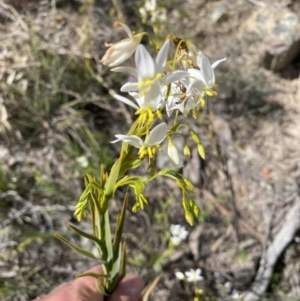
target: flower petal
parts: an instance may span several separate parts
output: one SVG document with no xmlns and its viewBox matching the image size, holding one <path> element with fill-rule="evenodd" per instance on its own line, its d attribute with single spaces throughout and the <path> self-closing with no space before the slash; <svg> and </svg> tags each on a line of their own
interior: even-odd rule
<svg viewBox="0 0 300 301">
<path fill-rule="evenodd" d="M 116 94 L 112 96 L 114 97 L 114 98 L 132 107 L 136 109 L 139 109 L 139 107 L 134 103 L 130 100 L 120 95 Z"/>
<path fill-rule="evenodd" d="M 138 79 L 138 74 L 137 70 L 131 67 L 121 66 L 120 67 L 116 67 L 111 69 L 111 71 L 116 72 L 122 72 L 127 73 L 133 76 L 137 79 Z"/>
<path fill-rule="evenodd" d="M 115 135 L 115 136 L 117 139 L 113 141 L 111 141 L 111 143 L 115 143 L 119 141 L 123 141 L 137 148 L 140 148 L 143 144 L 143 142 L 141 138 L 137 136 L 132 135 L 132 136 L 125 135 L 119 134 Z"/>
<path fill-rule="evenodd" d="M 155 72 L 158 73 L 163 73 L 166 63 L 169 50 L 171 40 L 169 39 L 167 39 L 164 43 L 160 50 L 159 51 L 156 58 L 155 62 L 156 68 Z"/>
<path fill-rule="evenodd" d="M 137 48 L 135 55 L 135 61 L 136 67 L 138 71 L 139 76 L 139 80 L 141 80 L 151 78 L 155 76 L 155 65 L 153 59 L 147 50 L 143 45 L 139 45 Z"/>
<path fill-rule="evenodd" d="M 162 123 L 158 125 L 151 130 L 148 137 L 146 138 L 145 143 L 147 145 L 156 145 L 161 143 L 164 139 L 166 135 L 167 131 L 167 125 L 166 123 Z"/>
<path fill-rule="evenodd" d="M 210 63 L 209 59 L 204 55 L 203 55 L 201 59 L 201 64 L 200 66 L 204 81 L 210 89 L 215 82 L 215 77 L 214 72 Z"/>
<path fill-rule="evenodd" d="M 196 80 L 192 82 L 191 83 L 187 89 L 188 94 L 191 90 L 191 89 L 195 88 L 200 92 L 204 90 L 206 87 L 207 89 L 206 83 L 201 80 Z"/>
<path fill-rule="evenodd" d="M 161 82 L 162 85 L 167 85 L 173 82 L 178 81 L 182 79 L 189 74 L 188 72 L 180 70 L 178 70 L 169 74 L 162 79 Z"/>
<path fill-rule="evenodd" d="M 127 82 L 129 83 L 125 83 L 121 88 L 120 91 L 123 92 L 127 92 L 136 91 L 139 89 L 137 88 L 138 84 L 137 83 Z"/>
<path fill-rule="evenodd" d="M 185 275 L 181 272 L 180 271 L 176 271 L 175 274 L 176 278 L 180 280 L 184 280 L 185 279 Z"/>
<path fill-rule="evenodd" d="M 179 158 L 178 151 L 176 147 L 171 140 L 169 140 L 168 149 L 168 155 L 173 165 L 177 166 L 177 164 L 178 166 L 180 161 Z"/>
<path fill-rule="evenodd" d="M 144 97 L 144 106 L 149 105 L 154 110 L 156 110 L 160 108 L 162 104 L 162 97 L 160 84 L 158 80 L 156 78 L 152 83 L 152 85 L 148 88 L 146 93 Z"/>
<path fill-rule="evenodd" d="M 225 58 L 218 60 L 214 62 L 211 66 L 213 70 L 222 62 L 226 60 L 226 58 Z"/>
</svg>

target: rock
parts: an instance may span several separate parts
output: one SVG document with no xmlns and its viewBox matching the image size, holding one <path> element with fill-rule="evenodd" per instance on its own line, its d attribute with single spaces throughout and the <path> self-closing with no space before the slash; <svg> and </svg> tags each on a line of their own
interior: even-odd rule
<svg viewBox="0 0 300 301">
<path fill-rule="evenodd" d="M 263 51 L 262 62 L 266 68 L 276 71 L 276 72 L 281 71 L 297 57 L 300 53 L 300 17 L 287 8 L 277 4 L 273 4 L 254 12 L 245 23 L 241 30 L 244 32 L 250 34 L 254 37 L 260 38 Z"/>
</svg>

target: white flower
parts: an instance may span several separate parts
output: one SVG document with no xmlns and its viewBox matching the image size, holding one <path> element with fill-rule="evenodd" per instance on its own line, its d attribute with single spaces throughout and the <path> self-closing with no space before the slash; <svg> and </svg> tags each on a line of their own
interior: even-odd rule
<svg viewBox="0 0 300 301">
<path fill-rule="evenodd" d="M 191 80 L 195 79 L 191 83 L 188 89 L 189 92 L 192 88 L 196 88 L 199 92 L 205 92 L 207 95 L 212 96 L 216 94 L 216 93 L 212 90 L 215 84 L 215 78 L 214 69 L 222 62 L 226 60 L 226 58 L 219 60 L 215 62 L 211 65 L 209 59 L 204 55 L 202 55 L 200 59 L 200 65 L 199 63 L 200 70 L 194 69 L 188 69 L 189 75 Z"/>
<path fill-rule="evenodd" d="M 168 91 L 166 86 L 163 89 L 165 96 L 165 97 L 168 96 L 167 100 L 166 109 L 166 110 L 168 117 L 172 117 L 171 116 L 174 110 L 178 110 L 182 113 L 184 114 L 188 111 L 192 110 L 193 109 L 199 105 L 199 101 L 196 101 L 194 95 L 195 97 L 197 93 L 191 93 L 193 89 L 191 88 L 189 92 L 190 93 L 182 92 L 187 90 L 187 89 L 190 85 L 190 81 L 186 79 L 182 79 L 181 81 L 176 83 L 172 83 L 169 91 L 169 95 L 165 95 Z"/>
<path fill-rule="evenodd" d="M 185 272 L 185 276 L 186 276 L 188 282 L 195 282 L 203 280 L 203 277 L 201 275 L 201 270 L 200 268 L 196 269 L 198 270 L 190 269 L 190 271 Z"/>
<path fill-rule="evenodd" d="M 144 6 L 147 11 L 154 11 L 156 9 L 157 3 L 156 5 L 156 0 L 146 0 L 145 4 Z"/>
<path fill-rule="evenodd" d="M 188 234 L 188 232 L 185 228 L 185 227 L 178 224 L 176 225 L 171 225 L 170 228 L 171 236 L 170 240 L 173 244 L 177 246 L 178 245 L 187 238 Z"/>
<path fill-rule="evenodd" d="M 122 92 L 138 91 L 149 98 L 155 101 L 159 101 L 162 96 L 161 89 L 161 85 L 166 85 L 172 82 L 179 80 L 187 75 L 187 72 L 179 70 L 164 76 L 164 70 L 166 65 L 167 57 L 170 45 L 170 41 L 171 40 L 167 39 L 162 47 L 159 51 L 155 60 L 155 62 L 147 50 L 143 45 L 138 45 L 135 55 L 135 59 L 136 69 L 129 67 L 117 67 L 112 69 L 112 71 L 121 72 L 126 72 L 136 77 L 138 81 L 134 83 L 130 82 L 125 84 L 120 88 Z"/>
<path fill-rule="evenodd" d="M 76 158 L 76 162 L 83 168 L 86 168 L 87 167 L 89 163 L 87 157 L 83 155 L 84 156 L 81 156 Z"/>
<path fill-rule="evenodd" d="M 240 297 L 238 292 L 234 289 L 232 292 L 231 297 L 233 300 L 240 300 Z"/>
<path fill-rule="evenodd" d="M 144 33 L 133 35 L 131 31 L 128 26 L 122 23 L 116 22 L 114 27 L 123 27 L 123 28 L 126 32 L 128 36 L 128 38 L 122 40 L 115 44 L 111 44 L 109 49 L 106 52 L 101 61 L 104 65 L 107 65 L 111 67 L 116 66 L 121 64 L 125 61 L 130 57 L 131 57 L 134 52 L 140 43 Z"/>
<path fill-rule="evenodd" d="M 167 131 L 167 124 L 165 123 L 161 123 L 152 129 L 149 134 L 144 141 L 139 137 L 134 135 L 126 135 L 118 134 L 114 136 L 118 138 L 110 143 L 115 143 L 119 141 L 123 141 L 141 150 L 155 146 L 160 145 L 165 138 Z"/>
</svg>

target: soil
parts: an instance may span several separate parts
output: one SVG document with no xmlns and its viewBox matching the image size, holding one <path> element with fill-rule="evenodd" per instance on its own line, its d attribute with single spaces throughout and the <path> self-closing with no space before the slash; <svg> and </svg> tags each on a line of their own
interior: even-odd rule
<svg viewBox="0 0 300 301">
<path fill-rule="evenodd" d="M 124 236 L 128 244 L 129 272 L 141 273 L 148 284 L 160 272 L 161 277 L 150 300 L 193 300 L 193 286 L 176 279 L 174 272 L 201 268 L 204 279 L 198 286 L 204 291 L 202 300 L 230 300 L 233 290 L 244 296 L 252 287 L 262 258 L 286 222 L 286 217 L 291 208 L 300 201 L 300 154 L 299 150 L 300 132 L 300 99 L 299 56 L 281 71 L 276 73 L 263 67 L 265 40 L 245 31 L 245 27 L 252 14 L 271 5 L 275 1 L 203 1 L 189 0 L 185 1 L 157 2 L 167 8 L 167 23 L 164 31 L 180 37 L 190 38 L 213 61 L 227 56 L 227 61 L 217 68 L 218 96 L 210 100 L 200 119 L 189 121 L 199 135 L 206 151 L 205 161 L 198 156 L 196 149 L 192 149 L 192 160 L 183 168 L 183 172 L 195 185 L 195 199 L 202 211 L 199 223 L 192 227 L 187 224 L 181 204 L 180 192 L 173 182 L 161 178 L 147 188 L 146 193 L 150 204 L 142 211 L 135 214 L 128 210 Z M 73 216 L 74 207 L 81 191 L 83 174 L 70 172 L 71 162 L 64 153 L 56 137 L 49 126 L 47 134 L 38 138 L 38 145 L 3 134 L 2 152 L 3 170 L 11 170 L 23 176 L 23 191 L 8 189 L 1 191 L 0 240 L 0 300 L 29 300 L 46 293 L 59 284 L 70 280 L 96 263 L 91 260 L 87 260 L 76 254 L 51 236 L 54 231 L 69 235 L 73 242 L 87 248 L 92 248 L 90 243 L 69 234 L 66 227 L 67 222 L 77 223 Z M 141 5 L 139 1 L 120 2 L 116 9 L 105 1 L 96 1 L 91 8 L 93 41 L 86 52 L 77 44 L 84 19 L 80 19 L 79 1 L 70 6 L 61 5 L 58 0 L 57 15 L 53 18 L 53 10 L 47 1 L 25 3 L 17 6 L 18 12 L 43 37 L 46 47 L 51 39 L 56 41 L 53 47 L 61 55 L 68 55 L 68 51 L 78 54 L 79 60 L 84 61 L 89 53 L 99 77 L 107 79 L 103 85 L 103 95 L 98 95 L 101 105 L 94 101 L 86 107 L 96 128 L 102 128 L 109 138 L 128 125 L 132 118 L 128 109 L 121 105 L 114 110 L 108 95 L 110 89 L 118 90 L 120 77 L 114 77 L 98 62 L 104 51 L 104 42 L 110 42 L 113 36 L 112 19 L 108 16 L 121 14 L 129 26 L 134 26 L 133 15 L 134 5 Z M 263 297 L 267 300 L 300 300 L 300 230 L 278 259 L 268 288 Z M 56 196 L 31 197 L 30 187 L 34 187 L 35 177 L 27 167 L 31 165 L 42 170 L 49 164 L 51 178 L 63 178 L 62 191 L 67 191 L 62 201 Z M 182 224 L 190 231 L 187 241 L 181 245 L 172 256 L 157 266 L 157 272 L 153 271 L 155 259 L 167 246 L 167 233 L 170 224 Z M 14 28 L 22 32 L 19 19 L 0 12 L 5 23 L 1 25 L 0 33 L 3 38 L 12 35 Z M 275 2 L 300 17 L 300 1 L 282 1 Z M 112 222 L 120 209 L 123 192 L 119 192 L 112 203 Z M 8 66 L 11 61 L 17 61 L 16 57 L 3 54 L 3 65 Z M 20 57 L 27 55 L 26 45 L 20 46 Z M 82 229 L 89 230 L 89 224 L 87 220 L 79 224 Z M 6 81 L 10 73 L 5 69 L 1 78 Z M 14 16 L 11 10 L 5 5 L 0 9 Z M 8 288 L 14 292 L 4 295 L 4 288 Z M 112 146 L 109 152 L 114 153 L 118 150 Z M 1 96 L 7 105 L 7 94 Z M 5 43 L 10 50 L 8 37 Z M 36 232 L 35 237 L 26 234 Z M 15 113 L 8 111 L 9 118 Z M 5 53 L 5 45 L 0 51 Z"/>
</svg>

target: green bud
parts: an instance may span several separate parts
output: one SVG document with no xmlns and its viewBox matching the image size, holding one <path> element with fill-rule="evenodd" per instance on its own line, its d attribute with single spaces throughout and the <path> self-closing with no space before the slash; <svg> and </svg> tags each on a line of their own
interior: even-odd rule
<svg viewBox="0 0 300 301">
<path fill-rule="evenodd" d="M 194 205 L 194 209 L 193 207 L 194 211 L 194 214 L 198 219 L 200 215 L 200 211 L 201 212 L 199 207 L 195 204 Z"/>
<path fill-rule="evenodd" d="M 186 161 L 189 162 L 191 157 L 190 149 L 188 145 L 186 144 L 185 143 L 183 151 L 185 158 Z"/>
<path fill-rule="evenodd" d="M 199 143 L 197 146 L 198 150 L 198 152 L 201 158 L 205 160 L 205 151 L 203 145 Z"/>
<path fill-rule="evenodd" d="M 192 213 L 188 211 L 185 211 L 185 217 L 188 223 L 192 226 L 194 225 L 194 218 Z"/>
<path fill-rule="evenodd" d="M 199 138 L 194 131 L 190 131 L 191 137 L 196 144 L 200 144 L 200 139 Z"/>
</svg>

